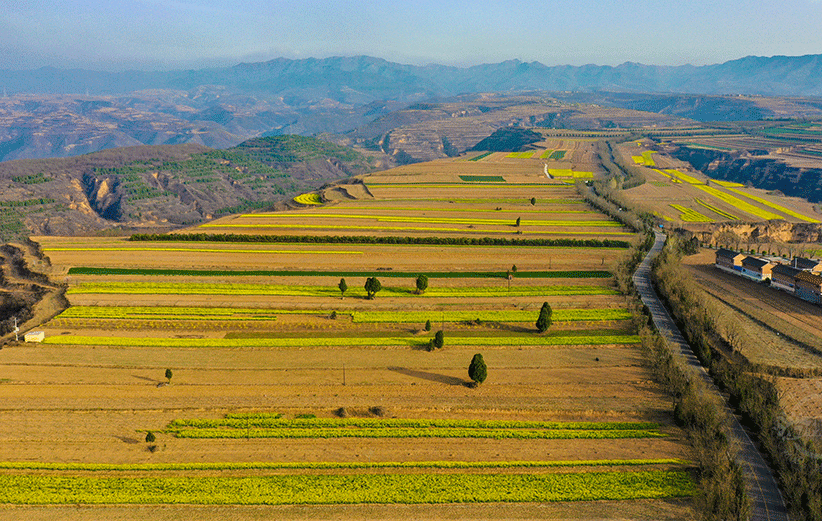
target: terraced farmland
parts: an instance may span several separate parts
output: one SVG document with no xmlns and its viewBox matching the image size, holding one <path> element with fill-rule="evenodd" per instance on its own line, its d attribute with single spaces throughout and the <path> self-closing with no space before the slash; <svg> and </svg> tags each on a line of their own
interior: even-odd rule
<svg viewBox="0 0 822 521">
<path fill-rule="evenodd" d="M 321 193 L 322 205 L 304 204 L 300 209 L 233 216 L 185 232 L 190 240 L 130 241 L 126 238 L 37 238 L 51 263 L 51 278 L 67 284 L 70 308 L 42 326 L 47 338 L 42 344 L 22 344 L 0 351 L 0 419 L 7 428 L 0 445 L 1 503 L 26 505 L 26 515 L 65 514 L 80 503 L 92 513 L 131 519 L 169 515 L 214 519 L 254 514 L 268 518 L 537 518 L 549 511 L 562 518 L 689 518 L 695 488 L 687 444 L 670 414 L 670 400 L 652 380 L 633 323 L 611 275 L 625 248 L 586 246 L 583 238 L 634 240 L 634 235 L 581 201 L 572 187 L 546 179 L 540 159 L 491 156 L 475 161 L 451 160 L 415 165 L 367 177 L 359 199 L 342 201 Z M 244 226 L 247 237 L 287 236 L 277 244 L 209 240 L 226 224 Z M 440 238 L 431 244 L 370 242 L 347 244 L 326 237 L 363 235 Z M 456 239 L 481 237 L 530 239 L 557 230 L 566 243 L 455 243 Z M 471 386 L 467 368 L 475 353 L 482 353 L 488 367 L 486 381 Z M 534 324 L 544 301 L 551 305 L 553 325 L 539 335 Z M 486 165 L 506 165 L 506 161 L 538 168 L 490 172 Z M 370 300 L 364 285 L 373 276 L 382 284 Z M 445 346 L 434 349 L 430 340 L 442 329 Z M 428 274 L 427 287 L 417 289 L 417 274 Z M 504 184 L 474 176 L 502 175 Z M 313 237 L 313 242 L 288 242 L 288 237 Z M 349 228 L 403 226 L 403 230 Z M 557 142 L 552 149 L 580 151 Z M 138 512 L 121 505 L 143 503 Z"/>
</svg>

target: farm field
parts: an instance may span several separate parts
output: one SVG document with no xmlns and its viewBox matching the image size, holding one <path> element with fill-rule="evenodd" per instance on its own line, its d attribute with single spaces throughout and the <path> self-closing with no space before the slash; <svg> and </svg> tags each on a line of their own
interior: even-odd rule
<svg viewBox="0 0 822 521">
<path fill-rule="evenodd" d="M 46 342 L 14 344 L 0 351 L 0 423 L 0 480 L 5 484 L 0 509 L 4 518 L 68 515 L 78 519 L 110 514 L 122 519 L 269 517 L 312 519 L 363 517 L 404 518 L 692 519 L 691 498 L 696 492 L 689 445 L 673 422 L 669 398 L 653 381 L 628 312 L 610 274 L 626 248 L 587 246 L 573 241 L 611 237 L 630 243 L 635 236 L 583 202 L 571 186 L 549 183 L 540 158 L 499 158 L 492 154 L 476 161 L 448 160 L 413 165 L 363 178 L 369 192 L 356 199 L 304 198 L 300 209 L 227 217 L 213 224 L 241 221 L 247 235 L 318 236 L 317 243 L 207 241 L 219 228 L 204 225 L 181 232 L 203 234 L 200 240 L 131 241 L 126 238 L 36 237 L 49 261 L 52 280 L 67 284 L 68 310 L 42 325 Z M 322 236 L 360 234 L 356 229 L 310 228 L 351 222 L 454 230 L 367 231 L 370 236 L 550 238 L 535 233 L 560 228 L 563 245 L 380 244 L 327 242 Z M 482 353 L 488 368 L 487 381 L 471 387 L 467 369 L 474 353 Z M 543 301 L 553 308 L 553 325 L 540 335 L 534 325 Z M 365 297 L 365 277 L 377 277 L 382 287 L 373 300 Z M 444 347 L 432 350 L 428 345 L 438 329 L 444 331 Z M 415 274 L 428 273 L 427 289 L 418 294 Z M 474 176 L 501 175 L 507 183 L 489 184 Z M 577 150 L 556 142 L 550 149 Z M 513 162 L 510 173 L 498 167 Z"/>
<path fill-rule="evenodd" d="M 773 194 L 762 190 L 740 186 L 736 183 L 712 180 L 675 159 L 660 152 L 652 154 L 655 168 L 642 167 L 642 171 L 649 182 L 625 191 L 625 195 L 632 201 L 669 221 L 682 223 L 717 222 L 738 220 L 751 222 L 778 219 L 796 223 L 807 222 L 816 223 L 822 221 L 822 216 L 805 200 Z M 640 164 L 648 164 L 644 158 L 648 151 L 642 152 L 642 157 L 636 154 L 643 150 L 634 143 L 620 145 L 619 150 L 623 157 L 643 159 Z"/>
</svg>

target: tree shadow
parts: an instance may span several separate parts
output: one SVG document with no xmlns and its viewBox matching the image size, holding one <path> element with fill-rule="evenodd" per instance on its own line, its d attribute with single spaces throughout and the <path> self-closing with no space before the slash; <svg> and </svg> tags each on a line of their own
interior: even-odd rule
<svg viewBox="0 0 822 521">
<path fill-rule="evenodd" d="M 400 367 L 387 367 L 390 370 L 404 375 L 444 384 L 458 386 L 466 386 L 470 383 L 460 378 L 440 374 L 421 371 Z"/>
<path fill-rule="evenodd" d="M 524 333 L 533 333 L 537 330 L 533 327 L 529 327 L 515 324 L 499 322 L 489 322 L 491 321 L 485 323 L 493 326 L 497 329 L 504 331 Z"/>
<path fill-rule="evenodd" d="M 139 379 L 151 382 L 152 383 L 157 383 L 159 380 L 152 378 L 142 376 L 138 375 L 130 375 L 133 377 L 137 379 Z"/>
<path fill-rule="evenodd" d="M 127 444 L 139 444 L 140 440 L 133 438 L 121 436 L 114 436 L 114 437 Z"/>
</svg>

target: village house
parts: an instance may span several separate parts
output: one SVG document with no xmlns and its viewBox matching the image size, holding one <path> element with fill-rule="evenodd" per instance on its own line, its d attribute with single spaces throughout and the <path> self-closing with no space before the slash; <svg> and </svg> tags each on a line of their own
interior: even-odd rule
<svg viewBox="0 0 822 521">
<path fill-rule="evenodd" d="M 742 261 L 741 274 L 745 277 L 755 281 L 762 281 L 771 278 L 771 272 L 776 263 L 750 256 L 746 256 Z"/>
<path fill-rule="evenodd" d="M 732 272 L 738 274 L 742 269 L 742 261 L 745 257 L 744 254 L 735 252 L 731 250 L 720 248 L 715 253 L 716 257 L 715 264 L 716 267 L 725 271 Z"/>
<path fill-rule="evenodd" d="M 771 285 L 776 288 L 793 293 L 795 292 L 796 275 L 802 272 L 802 270 L 783 264 L 778 264 L 772 268 L 771 275 Z"/>
<path fill-rule="evenodd" d="M 822 273 L 822 261 L 818 260 L 813 260 L 805 258 L 799 257 L 795 257 L 790 265 L 800 270 L 810 271 L 817 274 Z"/>
<path fill-rule="evenodd" d="M 811 273 L 812 272 L 802 271 L 796 275 L 795 292 L 796 295 L 804 300 L 817 304 L 822 303 L 822 276 Z"/>
</svg>

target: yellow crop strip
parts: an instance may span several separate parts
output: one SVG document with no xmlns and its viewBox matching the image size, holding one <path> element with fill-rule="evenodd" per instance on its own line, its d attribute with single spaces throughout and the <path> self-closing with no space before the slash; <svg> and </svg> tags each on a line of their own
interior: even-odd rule
<svg viewBox="0 0 822 521">
<path fill-rule="evenodd" d="M 698 490 L 687 470 L 645 470 L 566 473 L 367 473 L 274 475 L 260 476 L 109 477 L 99 476 L 13 474 L 0 476 L 0 503 L 37 505 L 60 504 L 199 504 L 204 505 L 375 504 L 424 504 L 577 501 L 651 499 L 693 496 Z"/>
<path fill-rule="evenodd" d="M 524 152 L 515 152 L 509 153 L 506 157 L 508 158 L 527 159 L 532 158 L 535 152 L 533 151 L 526 151 Z"/>
<path fill-rule="evenodd" d="M 703 185 L 691 185 L 727 203 L 733 207 L 739 210 L 757 217 L 768 220 L 775 219 L 785 219 L 781 216 L 759 208 L 731 195 L 721 191 L 711 186 Z"/>
<path fill-rule="evenodd" d="M 574 171 L 571 169 L 548 169 L 549 174 L 554 177 L 561 177 L 584 178 L 593 178 L 593 172 Z"/>
<path fill-rule="evenodd" d="M 764 199 L 734 188 L 728 187 L 728 190 L 753 200 L 783 213 L 806 222 L 815 223 L 819 223 L 820 221 L 816 219 L 810 218 Z"/>
<path fill-rule="evenodd" d="M 671 204 L 669 205 L 680 212 L 680 220 L 687 222 L 714 222 L 714 220 L 690 208 L 685 207 L 681 205 L 675 204 Z"/>
<path fill-rule="evenodd" d="M 651 167 L 656 166 L 656 164 L 654 160 L 651 156 L 657 152 L 655 151 L 646 151 L 642 153 L 642 157 L 644 161 L 645 166 L 649 166 Z"/>
<path fill-rule="evenodd" d="M 303 224 L 298 226 L 286 224 L 207 224 L 200 227 L 223 228 L 243 228 L 254 229 L 258 228 L 317 229 L 334 229 L 380 231 L 417 231 L 440 232 L 479 233 L 510 233 L 510 230 L 465 228 L 422 227 L 404 226 L 371 226 L 349 225 L 307 225 Z M 580 231 L 576 230 L 562 231 L 528 230 L 524 233 L 532 234 L 555 235 L 617 235 L 621 236 L 634 235 L 630 232 Z M 569 224 L 566 226 L 571 227 L 576 225 Z"/>
<path fill-rule="evenodd" d="M 360 255 L 364 253 L 360 251 L 337 250 L 335 251 L 311 250 L 276 250 L 232 249 L 181 248 L 159 247 L 51 247 L 45 247 L 42 251 L 58 252 L 81 251 L 93 252 L 96 251 L 113 251 L 124 252 L 137 251 L 168 252 L 212 253 L 245 253 L 268 254 L 353 254 Z"/>
<path fill-rule="evenodd" d="M 704 182 L 694 177 L 674 169 L 666 169 L 665 171 L 673 177 L 677 178 L 689 184 L 698 185 L 705 184 Z"/>
<path fill-rule="evenodd" d="M 314 193 L 305 193 L 297 196 L 293 198 L 294 201 L 301 204 L 310 205 L 321 205 L 322 203 L 319 195 Z"/>
<path fill-rule="evenodd" d="M 705 208 L 727 219 L 732 220 L 738 220 L 739 218 L 729 213 L 722 210 L 717 207 L 706 202 L 696 197 L 696 202 Z"/>
<path fill-rule="evenodd" d="M 635 164 L 640 165 L 644 165 L 645 163 L 645 161 L 643 157 L 641 156 L 632 156 L 632 160 L 633 160 Z"/>
<path fill-rule="evenodd" d="M 540 155 L 540 159 L 548 159 L 554 151 L 549 149 L 547 149 Z"/>
<path fill-rule="evenodd" d="M 453 217 L 386 216 L 380 215 L 354 214 L 304 213 L 284 212 L 279 214 L 247 214 L 242 217 L 261 218 L 282 218 L 286 220 L 293 218 L 304 220 L 314 218 L 337 219 L 343 220 L 348 219 L 355 219 L 374 220 L 380 222 L 398 222 L 444 224 L 493 225 L 515 225 L 516 218 L 500 219 L 469 218 Z M 623 224 L 610 220 L 543 220 L 521 219 L 520 226 L 610 226 L 619 227 Z M 201 227 L 221 227 L 226 225 L 216 224 L 206 224 Z M 296 225 L 290 224 L 286 226 L 294 227 Z"/>
<path fill-rule="evenodd" d="M 734 182 L 721 180 L 715 180 L 713 179 L 710 181 L 722 187 L 728 188 L 739 187 L 743 187 L 745 186 L 741 183 Z"/>
</svg>

